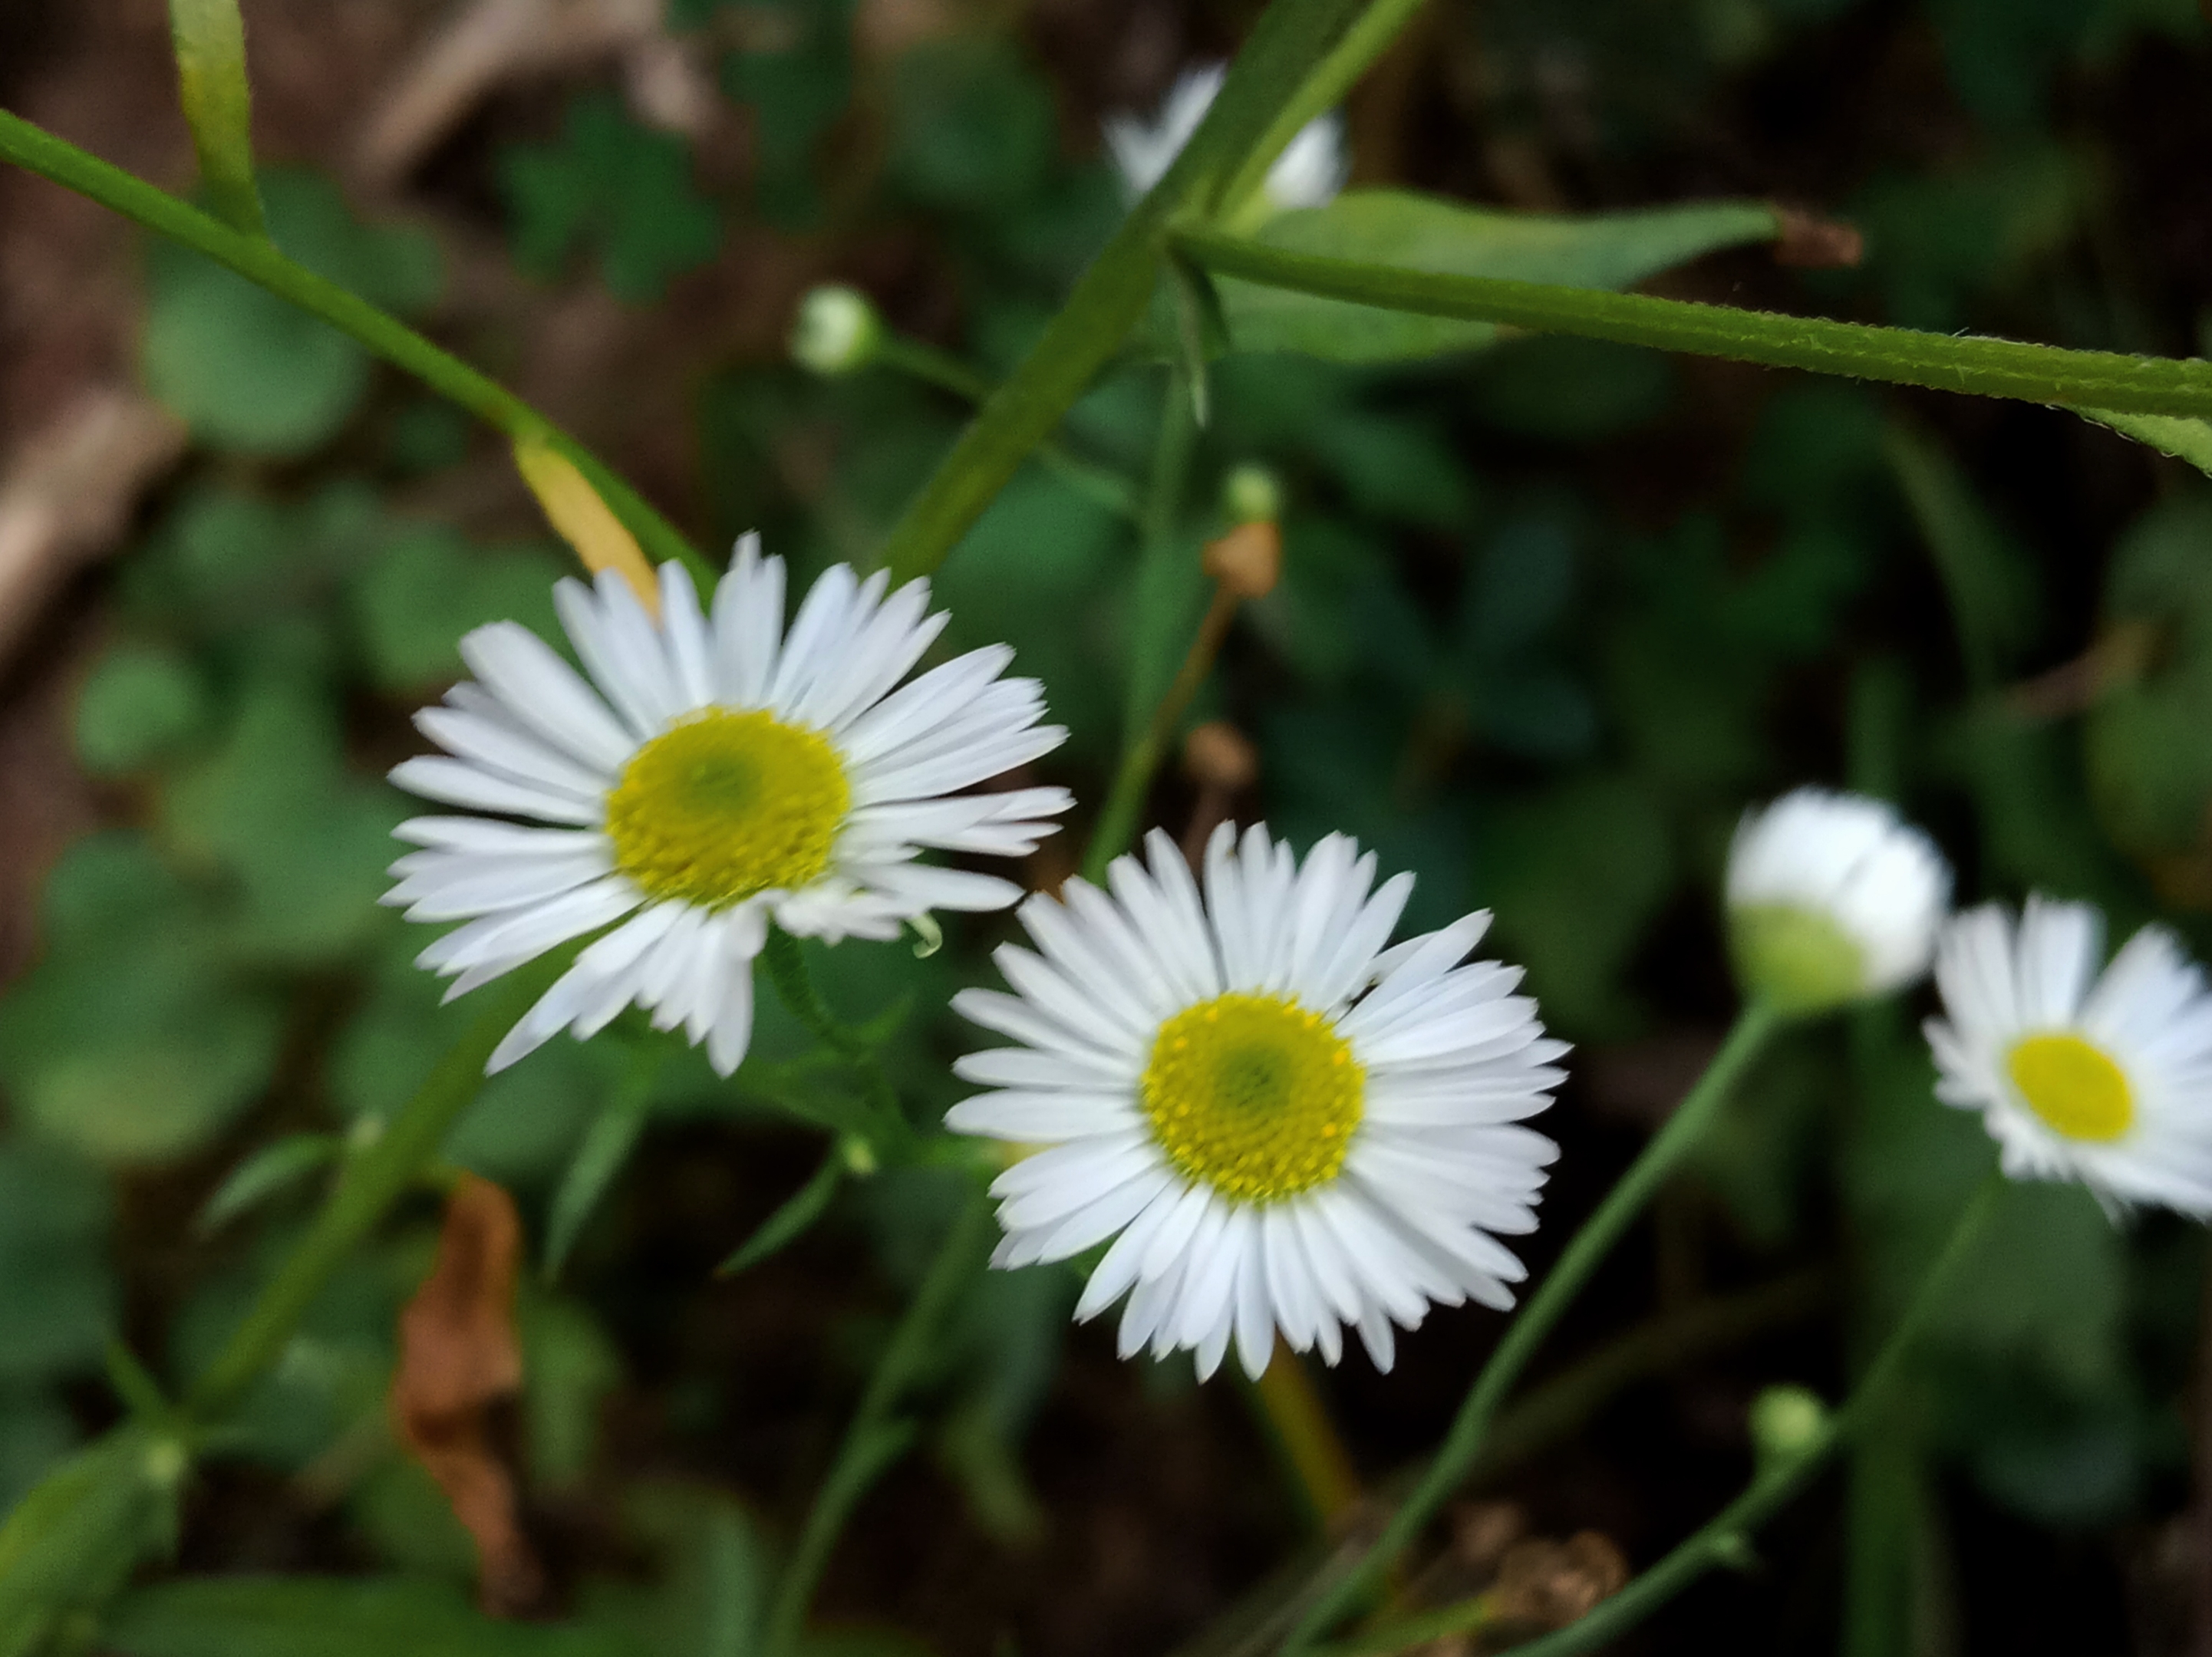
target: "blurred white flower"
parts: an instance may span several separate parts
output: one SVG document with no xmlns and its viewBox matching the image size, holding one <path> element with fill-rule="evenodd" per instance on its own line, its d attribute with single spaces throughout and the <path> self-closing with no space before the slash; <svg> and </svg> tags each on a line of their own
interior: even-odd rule
<svg viewBox="0 0 2212 1657">
<path fill-rule="evenodd" d="M 1128 112 L 1109 116 L 1103 124 L 1107 143 L 1131 200 L 1142 196 L 1165 173 L 1197 128 L 1223 85 L 1226 66 L 1217 62 L 1188 70 L 1178 78 L 1152 120 Z M 1303 126 L 1269 168 L 1263 187 L 1268 207 L 1276 211 L 1324 206 L 1341 191 L 1350 173 L 1340 115 L 1333 110 Z"/>
<path fill-rule="evenodd" d="M 1924 833 L 1903 822 L 1888 805 L 1868 798 L 1806 787 L 1747 813 L 1736 831 L 1729 858 L 1726 893 L 1731 950 L 1743 987 L 1787 1013 L 1807 1014 L 1902 987 L 1925 974 L 1949 901 L 1950 869 Z"/>
<path fill-rule="evenodd" d="M 556 604 L 589 682 L 534 634 L 510 621 L 473 630 L 460 646 L 474 674 L 416 721 L 447 754 L 407 760 L 391 774 L 400 787 L 472 814 L 414 818 L 395 832 L 419 847 L 392 865 L 400 883 L 384 899 L 423 922 L 466 921 L 419 956 L 465 992 L 570 940 L 610 926 L 515 1026 L 492 1056 L 490 1070 L 510 1065 L 565 1028 L 586 1038 L 633 1003 L 651 1010 L 658 1029 L 684 1028 L 726 1076 L 742 1060 L 752 1027 L 752 963 L 772 923 L 799 937 L 885 938 L 933 908 L 988 911 L 1014 903 L 1022 889 L 1002 878 L 919 862 L 922 847 L 1004 856 L 1025 855 L 1071 802 L 1060 788 L 958 793 L 1058 747 L 1066 731 L 1037 723 L 1043 707 L 1036 681 L 1000 678 L 1013 653 L 1002 645 L 969 652 L 895 689 L 944 627 L 922 580 L 885 594 L 887 578 L 834 565 L 817 580 L 786 633 L 784 566 L 747 535 L 704 616 L 690 577 L 675 562 L 663 564 L 657 623 L 618 575 L 558 584 Z"/>
<path fill-rule="evenodd" d="M 1110 896 L 1078 878 L 1018 912 L 1041 953 L 1006 946 L 996 957 L 1016 995 L 968 989 L 953 1004 L 966 1017 L 1022 1044 L 963 1056 L 956 1072 L 993 1089 L 954 1106 L 945 1120 L 956 1130 L 1044 1148 L 1015 1163 L 993 1186 L 1006 1234 L 994 1260 L 1008 1267 L 1067 1258 L 1111 1240 L 1076 1308 L 1087 1320 L 1127 1295 L 1118 1339 L 1122 1355 L 1194 1348 L 1201 1376 L 1217 1369 L 1232 1339 L 1249 1375 L 1266 1369 L 1278 1329 L 1293 1348 L 1340 1359 L 1342 1326 L 1356 1326 L 1378 1369 L 1394 1359 L 1393 1325 L 1418 1327 L 1430 1302 L 1510 1307 L 1524 1268 L 1494 1235 L 1528 1233 L 1554 1145 L 1519 1123 L 1547 1108 L 1565 1046 L 1545 1037 L 1532 1000 L 1512 994 L 1520 971 L 1492 962 L 1460 965 L 1488 925 L 1486 913 L 1386 949 L 1413 882 L 1403 873 L 1372 890 L 1376 859 L 1340 835 L 1322 839 L 1303 863 L 1259 826 L 1242 839 L 1224 824 L 1208 843 L 1203 894 L 1170 840 L 1149 836 L 1150 866 L 1128 855 L 1110 867 Z"/>
<path fill-rule="evenodd" d="M 1987 905 L 1956 917 L 1943 932 L 1934 969 L 1945 1013 L 1923 1027 L 1940 1072 L 1937 1094 L 1947 1104 L 1981 1111 L 2010 1177 L 2081 1181 L 2108 1207 L 2153 1203 L 2200 1217 L 2212 1217 L 2212 1001 L 2201 971 L 2165 928 L 2142 927 L 2102 970 L 2103 915 L 2093 906 L 2031 896 L 2017 925 L 2002 906 Z"/>
</svg>

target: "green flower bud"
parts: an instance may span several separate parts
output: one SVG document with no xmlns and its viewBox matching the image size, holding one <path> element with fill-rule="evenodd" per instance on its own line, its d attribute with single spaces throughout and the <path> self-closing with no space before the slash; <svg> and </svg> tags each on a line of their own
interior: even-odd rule
<svg viewBox="0 0 2212 1657">
<path fill-rule="evenodd" d="M 788 345 L 793 359 L 803 367 L 824 376 L 842 375 L 866 366 L 878 354 L 883 335 L 881 320 L 869 300 L 858 290 L 843 285 L 822 285 L 809 291 L 802 300 Z"/>
</svg>

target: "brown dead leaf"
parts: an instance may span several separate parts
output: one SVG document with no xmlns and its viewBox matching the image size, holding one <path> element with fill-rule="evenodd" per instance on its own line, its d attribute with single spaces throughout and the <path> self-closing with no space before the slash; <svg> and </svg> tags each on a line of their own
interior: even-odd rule
<svg viewBox="0 0 2212 1657">
<path fill-rule="evenodd" d="M 1577 1621 L 1601 1600 L 1618 1592 L 1629 1578 L 1626 1563 L 1617 1545 L 1599 1532 L 1583 1530 L 1562 1543 L 1534 1539 L 1515 1544 L 1504 1555 L 1490 1597 L 1498 1619 L 1557 1629 Z"/>
<path fill-rule="evenodd" d="M 438 1483 L 478 1549 L 481 1602 L 492 1614 L 510 1614 L 535 1602 L 544 1586 L 543 1572 L 520 1527 L 514 1480 L 490 1440 L 490 1408 L 520 1389 L 523 1364 L 514 1321 L 515 1291 L 521 1253 L 521 1229 L 512 1199 L 500 1186 L 464 1173 L 449 1197 L 435 1265 L 400 1317 L 400 1358 L 391 1395 L 394 1427 L 399 1440 Z"/>
</svg>

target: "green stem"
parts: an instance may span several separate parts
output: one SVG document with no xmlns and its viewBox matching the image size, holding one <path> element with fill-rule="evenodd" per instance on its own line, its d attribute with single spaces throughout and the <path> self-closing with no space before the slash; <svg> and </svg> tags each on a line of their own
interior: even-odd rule
<svg viewBox="0 0 2212 1657">
<path fill-rule="evenodd" d="M 1234 177 L 1224 198 L 1232 212 L 1260 188 L 1276 159 L 1305 124 L 1340 101 L 1357 81 L 1394 42 L 1425 0 L 1370 0 L 1364 12 L 1335 47 L 1306 78 Z"/>
<path fill-rule="evenodd" d="M 1513 1384 L 1564 1311 L 1644 1205 L 1708 1127 L 1731 1089 L 1781 1022 L 1764 1003 L 1753 1002 L 1744 1010 L 1707 1069 L 1668 1120 L 1569 1243 L 1552 1271 L 1521 1309 L 1474 1383 L 1428 1469 L 1357 1566 L 1315 1603 L 1285 1645 L 1285 1651 L 1299 1651 L 1322 1636 L 1346 1610 L 1365 1599 L 1395 1559 L 1467 1478 L 1485 1447 L 1492 1419 Z"/>
<path fill-rule="evenodd" d="M 920 381 L 977 405 L 988 401 L 994 389 L 989 380 L 954 355 L 934 346 L 886 331 L 877 346 L 876 360 Z M 1035 453 L 1038 462 L 1093 501 L 1125 518 L 1138 518 L 1139 507 L 1126 481 L 1109 470 L 1078 458 L 1052 438 L 1040 440 Z"/>
<path fill-rule="evenodd" d="M 1359 0 L 1275 0 L 1261 16 L 1199 128 L 1167 173 L 1128 214 L 1022 363 L 994 392 L 889 535 L 883 556 L 896 581 L 933 570 L 1112 356 L 1150 302 L 1165 254 L 1170 219 L 1186 209 L 1218 209 L 1231 173 L 1263 138 L 1279 107 L 1347 33 L 1364 8 Z"/>
<path fill-rule="evenodd" d="M 514 394 L 368 302 L 289 259 L 267 240 L 240 232 L 157 188 L 5 111 L 0 111 L 0 158 L 80 193 L 162 236 L 191 248 L 338 329 L 375 354 L 514 439 L 546 443 L 569 458 L 654 560 L 679 559 L 704 580 L 717 574 L 678 530 L 642 500 L 599 458 Z"/>
<path fill-rule="evenodd" d="M 1172 648 L 1172 636 L 1158 637 L 1186 616 L 1178 561 L 1188 554 L 1177 536 L 1195 433 L 1191 402 L 1182 373 L 1170 368 L 1166 377 L 1154 453 L 1146 486 L 1136 592 L 1137 622 L 1131 641 L 1133 700 L 1123 752 L 1087 848 L 1083 871 L 1094 883 L 1103 881 L 1106 866 L 1131 843 L 1153 777 L 1183 710 L 1209 668 L 1234 610 L 1220 616 L 1223 600 L 1218 590 L 1178 673 L 1151 708 L 1138 699 L 1150 690 L 1154 650 L 1164 654 Z M 1193 661 L 1202 653 L 1203 659 L 1194 676 Z"/>
<path fill-rule="evenodd" d="M 1967 1204 L 1937 1259 L 1923 1278 L 1911 1302 L 1850 1398 L 1809 1446 L 1759 1473 L 1735 1501 L 1651 1568 L 1576 1623 L 1543 1637 L 1510 1648 L 1501 1657 L 1568 1657 L 1598 1648 L 1628 1630 L 1692 1581 L 1716 1565 L 1741 1564 L 1747 1554 L 1747 1535 L 1798 1490 L 1844 1438 L 1863 1427 L 1894 1381 L 1912 1345 L 1939 1305 L 1960 1265 L 1978 1241 L 2007 1183 L 2001 1174 L 1992 1173 Z M 1372 1636 L 1328 1649 L 1328 1657 L 1397 1651 L 1431 1636 L 1420 1624 L 1431 1617 L 1377 1630 Z"/>
<path fill-rule="evenodd" d="M 245 58 L 244 28 L 236 0 L 170 0 L 171 30 L 183 111 L 194 140 L 204 188 L 216 216 L 243 234 L 265 239 L 267 232 L 253 167 L 250 136 L 251 94 Z"/>
<path fill-rule="evenodd" d="M 876 1368 L 858 1408 L 817 1493 L 777 1587 L 763 1647 L 766 1657 L 788 1657 L 796 1647 L 819 1576 L 851 1511 L 876 1477 L 911 1442 L 911 1430 L 894 1420 L 893 1412 L 915 1378 L 955 1300 L 981 1262 L 989 1224 L 990 1205 L 980 1188 L 966 1199 Z"/>
<path fill-rule="evenodd" d="M 192 1387 L 185 1406 L 189 1416 L 203 1424 L 217 1421 L 235 1407 L 288 1346 L 302 1316 L 337 1267 L 434 1159 L 453 1122 L 477 1096 L 485 1082 L 485 1066 L 499 1041 L 573 959 L 573 951 L 556 951 L 513 973 L 487 991 L 479 1016 L 379 1137 L 347 1169 L 315 1220 L 211 1365 Z"/>
<path fill-rule="evenodd" d="M 836 1017 L 813 983 L 797 939 L 773 925 L 769 928 L 760 960 L 780 998 L 811 1035 L 838 1053 L 853 1059 L 869 1056 L 869 1045 Z"/>
<path fill-rule="evenodd" d="M 1442 274 L 1298 252 L 1194 227 L 1176 232 L 1177 250 L 1216 274 L 1289 290 L 1391 309 L 1598 338 L 1625 343 L 1972 394 L 2140 414 L 2199 416 L 2212 415 L 2212 362 L 2072 350 L 2002 339 L 1951 336 L 1519 281 Z"/>
</svg>

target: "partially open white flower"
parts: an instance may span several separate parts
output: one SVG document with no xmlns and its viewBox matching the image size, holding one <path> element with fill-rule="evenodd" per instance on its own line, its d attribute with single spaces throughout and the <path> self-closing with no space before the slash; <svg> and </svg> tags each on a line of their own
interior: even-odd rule
<svg viewBox="0 0 2212 1657">
<path fill-rule="evenodd" d="M 1981 1111 L 2010 1177 L 2081 1181 L 2109 1207 L 2148 1202 L 2201 1217 L 2212 1217 L 2212 1001 L 2201 971 L 2164 927 L 2144 926 L 2102 970 L 2103 916 L 2094 906 L 2031 897 L 2017 926 L 2003 907 L 1987 905 L 1956 917 L 1943 932 L 1934 969 L 1946 1014 L 1923 1027 L 1941 1074 L 1936 1092 L 1947 1104 Z"/>
<path fill-rule="evenodd" d="M 1810 1013 L 1904 986 L 1927 971 L 1937 930 L 1948 909 L 1951 877 L 1949 867 L 1924 833 L 1901 822 L 1889 805 L 1868 798 L 1805 787 L 1746 815 L 1736 831 L 1729 861 L 1726 891 L 1731 950 L 1743 987 L 1787 1013 Z"/>
<path fill-rule="evenodd" d="M 1108 146 L 1132 200 L 1143 195 L 1163 177 L 1196 130 L 1224 82 L 1225 65 L 1215 63 L 1187 70 L 1177 80 L 1152 119 L 1127 112 L 1109 116 L 1103 124 Z M 1268 206 L 1275 211 L 1327 205 L 1343 188 L 1349 173 L 1341 117 L 1334 110 L 1310 122 L 1299 130 L 1271 166 L 1262 189 Z"/>
<path fill-rule="evenodd" d="M 1372 890 L 1376 859 L 1340 835 L 1320 841 L 1303 863 L 1256 826 L 1242 841 L 1224 824 L 1208 843 L 1201 892 L 1173 843 L 1157 831 L 1147 840 L 1150 868 L 1132 855 L 1114 862 L 1108 895 L 1079 879 L 1018 912 L 1041 954 L 1008 945 L 996 957 L 1016 995 L 969 989 L 954 1004 L 967 1017 L 1023 1045 L 963 1056 L 957 1073 L 992 1089 L 952 1108 L 949 1126 L 1025 1145 L 1045 1145 L 998 1178 L 1002 1266 L 1064 1259 L 1113 1239 L 1079 1300 L 1078 1318 L 1092 1318 L 1127 1293 L 1119 1341 L 1121 1354 L 1194 1348 L 1202 1376 L 1216 1369 L 1233 1337 L 1248 1374 L 1263 1373 L 1279 1329 L 1292 1347 L 1340 1358 L 1342 1326 L 1356 1326 L 1379 1369 L 1393 1362 L 1393 1324 L 1417 1327 L 1430 1302 L 1510 1307 L 1524 1268 L 1495 1236 L 1529 1232 L 1554 1145 L 1519 1123 L 1547 1107 L 1565 1045 L 1545 1038 L 1532 1000 L 1512 994 L 1519 969 L 1464 959 L 1487 926 L 1486 913 L 1386 949 L 1413 882 L 1403 873 Z"/>
<path fill-rule="evenodd" d="M 662 565 L 657 623 L 617 575 L 558 584 L 556 604 L 590 682 L 520 623 L 498 622 L 465 635 L 461 652 L 474 673 L 416 722 L 449 755 L 406 760 L 391 774 L 400 787 L 473 814 L 414 818 L 396 832 L 421 848 L 398 859 L 388 901 L 419 921 L 466 920 L 419 957 L 466 992 L 568 941 L 610 926 L 502 1041 L 489 1068 L 502 1069 L 565 1028 L 588 1037 L 633 1002 L 652 1011 L 657 1028 L 683 1027 L 724 1075 L 741 1062 L 752 1028 L 752 965 L 772 922 L 795 936 L 887 938 L 933 908 L 988 911 L 1015 902 L 1022 890 L 1005 879 L 919 862 L 923 847 L 1017 857 L 1030 851 L 1071 800 L 1060 788 L 957 793 L 1058 747 L 1066 731 L 1038 723 L 1043 703 L 1035 681 L 1000 678 L 1013 653 L 1002 645 L 969 652 L 896 689 L 944 626 L 921 580 L 886 594 L 887 577 L 834 566 L 817 581 L 785 632 L 785 568 L 746 536 L 704 616 L 690 575 L 673 561 Z"/>
</svg>

